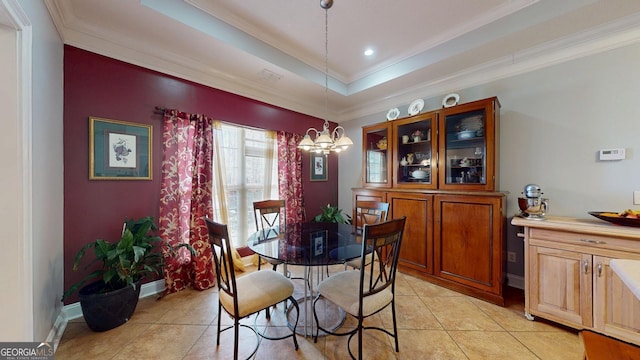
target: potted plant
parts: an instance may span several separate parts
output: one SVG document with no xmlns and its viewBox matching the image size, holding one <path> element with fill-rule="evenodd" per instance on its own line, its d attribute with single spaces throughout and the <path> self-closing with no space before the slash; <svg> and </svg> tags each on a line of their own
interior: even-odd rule
<svg viewBox="0 0 640 360">
<path fill-rule="evenodd" d="M 316 216 L 313 220 L 315 222 L 323 222 L 336 223 L 351 224 L 351 217 L 346 214 L 342 214 L 342 210 L 336 206 L 332 206 L 328 203 L 325 207 L 321 208 L 322 212 Z"/>
<path fill-rule="evenodd" d="M 153 217 L 145 217 L 137 220 L 132 219 L 125 221 L 121 238 L 115 243 L 100 239 L 83 246 L 75 256 L 73 270 L 76 271 L 87 250 L 92 249 L 96 257 L 84 268 L 88 268 L 97 263 L 102 263 L 100 268 L 88 274 L 81 280 L 70 287 L 63 295 L 63 300 L 77 290 L 84 318 L 90 328 L 94 331 L 106 331 L 121 325 L 128 321 L 137 306 L 142 281 L 147 275 L 159 275 L 165 260 L 159 246 L 167 246 L 171 252 L 180 247 L 186 247 L 194 254 L 194 250 L 187 244 L 182 244 L 175 248 L 164 242 L 160 237 L 153 234 L 157 229 Z M 94 281 L 85 286 L 90 279 Z"/>
</svg>

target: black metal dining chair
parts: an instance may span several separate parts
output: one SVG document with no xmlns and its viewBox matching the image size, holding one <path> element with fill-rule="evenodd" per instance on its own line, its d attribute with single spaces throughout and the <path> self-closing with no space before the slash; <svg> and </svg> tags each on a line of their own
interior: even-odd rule
<svg viewBox="0 0 640 360">
<path fill-rule="evenodd" d="M 234 360 L 238 359 L 239 339 L 239 330 L 241 326 L 253 331 L 256 336 L 257 343 L 255 348 L 248 358 L 254 355 L 260 344 L 260 337 L 270 340 L 280 340 L 293 336 L 294 348 L 298 350 L 298 344 L 296 336 L 296 329 L 299 317 L 299 309 L 297 301 L 293 297 L 294 286 L 290 279 L 275 271 L 258 271 L 236 278 L 228 232 L 227 225 L 214 222 L 206 217 L 206 222 L 209 235 L 209 239 L 212 249 L 218 288 L 218 311 L 217 346 L 220 346 L 220 334 L 229 329 L 234 329 Z M 268 313 L 270 307 L 289 299 L 296 309 L 296 320 L 291 333 L 280 337 L 269 337 L 254 327 L 240 323 L 240 320 L 264 310 Z M 221 329 L 221 319 L 222 309 L 233 318 L 234 324 Z"/>
<path fill-rule="evenodd" d="M 387 221 L 389 209 L 389 203 L 385 202 L 371 201 L 356 201 L 356 210 L 354 219 L 354 223 L 357 233 L 362 233 L 362 227 L 366 224 L 373 224 Z M 360 259 L 356 259 L 345 262 L 345 270 L 349 267 L 354 269 L 358 269 L 360 264 Z M 369 254 L 367 258 L 367 263 L 369 263 L 375 254 Z"/>
<path fill-rule="evenodd" d="M 370 225 L 366 223 L 363 228 L 359 270 L 348 270 L 332 275 L 318 285 L 317 290 L 318 294 L 313 303 L 313 315 L 318 326 L 314 339 L 316 343 L 320 329 L 329 335 L 344 336 L 349 336 L 347 345 L 350 356 L 355 359 L 350 347 L 351 340 L 357 333 L 358 341 L 358 359 L 362 359 L 362 336 L 364 330 L 371 329 L 382 331 L 394 338 L 395 342 L 395 351 L 399 352 L 395 305 L 395 283 L 398 260 L 406 217 L 402 217 L 385 222 Z M 357 326 L 352 330 L 339 333 L 322 328 L 318 323 L 317 304 L 321 297 L 333 303 L 357 320 Z M 363 322 L 366 318 L 379 312 L 390 305 L 393 321 L 393 333 L 381 327 L 364 326 Z M 376 254 L 375 260 L 367 262 L 367 255 L 372 252 Z"/>
<path fill-rule="evenodd" d="M 373 224 L 387 221 L 388 214 L 389 210 L 389 203 L 385 202 L 371 201 L 357 201 L 355 207 L 356 211 L 354 219 L 355 225 L 357 230 L 361 231 L 363 226 L 366 224 Z"/>
<path fill-rule="evenodd" d="M 255 225 L 257 231 L 277 228 L 281 225 L 286 224 L 286 200 L 265 200 L 263 201 L 253 202 Z M 258 270 L 261 270 L 261 264 L 263 260 L 271 264 L 274 271 L 276 271 L 278 265 L 282 264 L 283 262 L 278 260 L 270 259 L 258 256 Z M 277 235 L 274 230 L 274 235 Z"/>
</svg>

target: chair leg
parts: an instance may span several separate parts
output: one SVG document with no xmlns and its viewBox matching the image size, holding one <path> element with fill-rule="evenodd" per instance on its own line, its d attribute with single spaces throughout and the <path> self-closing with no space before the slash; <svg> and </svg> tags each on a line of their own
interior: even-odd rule
<svg viewBox="0 0 640 360">
<path fill-rule="evenodd" d="M 395 351 L 399 353 L 399 345 L 397 327 L 396 319 L 395 300 L 395 296 L 393 297 L 391 305 L 392 309 L 393 327 L 394 331 L 395 347 Z"/>
<path fill-rule="evenodd" d="M 362 358 L 362 352 L 363 332 L 363 319 L 361 318 L 357 321 L 359 322 L 358 327 L 358 359 L 361 360 Z"/>
<path fill-rule="evenodd" d="M 234 360 L 238 360 L 239 340 L 239 332 L 240 326 L 239 322 L 237 318 L 234 318 Z"/>
<path fill-rule="evenodd" d="M 316 333 L 314 337 L 314 343 L 317 343 L 317 339 L 319 334 L 319 328 L 320 330 L 319 322 L 316 311 L 315 307 L 320 295 L 318 295 L 314 300 L 312 304 L 312 309 L 315 322 L 317 324 L 316 329 Z"/>
<path fill-rule="evenodd" d="M 220 325 L 221 327 L 221 321 L 222 307 L 220 302 L 219 301 L 218 313 L 217 326 L 218 324 L 217 331 L 217 346 L 221 345 L 220 344 L 220 336 L 221 330 Z"/>
<path fill-rule="evenodd" d="M 292 333 L 292 335 L 294 343 L 294 347 L 296 351 L 297 351 L 299 347 L 296 336 L 296 329 L 298 324 L 300 313 L 299 306 L 297 302 L 293 297 L 293 295 L 289 297 L 289 299 L 296 309 L 296 321 L 293 328 Z"/>
</svg>

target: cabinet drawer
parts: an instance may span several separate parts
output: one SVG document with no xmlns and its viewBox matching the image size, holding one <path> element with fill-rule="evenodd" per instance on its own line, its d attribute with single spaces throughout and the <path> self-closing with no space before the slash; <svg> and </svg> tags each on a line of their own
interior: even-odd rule
<svg viewBox="0 0 640 360">
<path fill-rule="evenodd" d="M 588 252 L 595 254 L 608 255 L 616 256 L 613 252 L 618 251 L 631 252 L 640 254 L 640 241 L 637 240 L 623 239 L 613 237 L 574 232 L 561 231 L 537 228 L 528 228 L 529 232 L 528 236 L 530 245 L 538 245 L 549 246 L 568 250 Z"/>
</svg>

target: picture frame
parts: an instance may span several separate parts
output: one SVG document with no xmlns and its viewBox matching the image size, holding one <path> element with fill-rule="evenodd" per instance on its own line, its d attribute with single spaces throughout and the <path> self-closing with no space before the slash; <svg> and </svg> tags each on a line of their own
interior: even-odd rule
<svg viewBox="0 0 640 360">
<path fill-rule="evenodd" d="M 97 117 L 89 116 L 89 180 L 152 180 L 152 125 L 134 123 Z"/>
<path fill-rule="evenodd" d="M 312 152 L 310 155 L 310 181 L 328 181 L 328 160 L 326 156 L 322 153 L 318 154 L 319 153 Z"/>
</svg>

